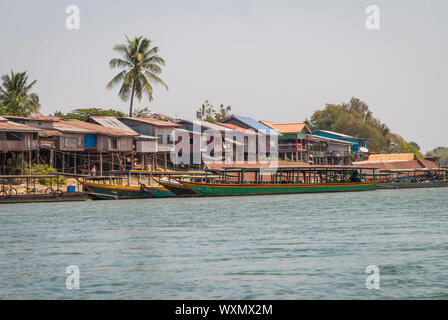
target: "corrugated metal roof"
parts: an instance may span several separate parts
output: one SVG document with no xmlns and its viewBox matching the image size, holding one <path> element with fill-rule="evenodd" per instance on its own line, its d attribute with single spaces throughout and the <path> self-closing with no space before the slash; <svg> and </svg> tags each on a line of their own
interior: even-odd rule
<svg viewBox="0 0 448 320">
<path fill-rule="evenodd" d="M 261 134 L 253 130 L 243 128 L 233 124 L 229 123 L 217 123 L 218 125 L 226 127 L 233 130 L 242 132 L 247 134 L 254 135 L 261 135 Z"/>
<path fill-rule="evenodd" d="M 179 127 L 181 126 L 177 124 L 170 121 L 165 121 L 153 118 L 138 118 L 126 117 L 124 118 L 118 118 L 119 120 L 124 119 L 139 122 L 146 123 L 154 126 L 161 127 Z"/>
<path fill-rule="evenodd" d="M 88 118 L 92 120 L 97 123 L 96 124 L 111 128 L 127 131 L 135 134 L 139 134 L 136 132 L 128 126 L 114 117 L 106 116 L 91 116 Z"/>
<path fill-rule="evenodd" d="M 321 136 L 312 134 L 307 134 L 307 138 L 308 137 L 315 140 L 321 140 L 328 141 L 341 144 L 347 144 L 352 145 L 355 143 L 353 142 L 347 141 L 331 138 Z"/>
<path fill-rule="evenodd" d="M 185 122 L 197 125 L 203 127 L 211 129 L 218 131 L 232 132 L 233 130 L 227 127 L 217 124 L 206 121 L 198 120 L 185 120 L 183 119 L 178 121 L 178 124 L 184 122 Z"/>
<path fill-rule="evenodd" d="M 331 131 L 325 130 L 317 130 L 312 133 L 317 132 L 322 132 L 330 134 L 343 138 L 353 139 L 357 139 L 359 138 L 355 138 L 352 136 L 344 134 Z"/>
<path fill-rule="evenodd" d="M 33 118 L 31 118 L 32 120 L 45 121 L 60 121 L 61 119 L 59 117 L 55 116 L 37 116 Z"/>
<path fill-rule="evenodd" d="M 421 169 L 425 166 L 419 163 L 419 161 L 415 160 L 411 160 L 407 161 L 369 161 L 357 162 L 353 162 L 353 165 L 359 167 L 376 167 L 380 169 L 381 170 L 390 170 L 413 169 Z"/>
<path fill-rule="evenodd" d="M 116 118 L 115 117 L 105 116 L 92 116 L 88 118 L 94 121 L 98 124 L 107 127 L 122 130 L 127 131 L 136 135 L 138 135 L 137 140 L 152 139 L 150 140 L 158 139 L 158 137 L 145 135 L 140 134 Z"/>
<path fill-rule="evenodd" d="M 7 119 L 0 116 L 0 122 L 7 122 L 8 120 Z"/>
<path fill-rule="evenodd" d="M 244 123 L 255 130 L 266 135 L 274 135 L 272 136 L 278 135 L 282 135 L 274 129 L 271 128 L 267 126 L 252 118 L 243 116 L 233 115 L 232 117 L 239 121 Z"/>
<path fill-rule="evenodd" d="M 41 129 L 25 125 L 18 123 L 7 121 L 8 122 L 1 121 L 0 124 L 0 131 L 7 131 L 26 132 L 38 132 L 43 130 Z"/>
<path fill-rule="evenodd" d="M 113 136 L 136 136 L 140 135 L 138 133 L 134 133 L 127 131 L 103 126 L 78 120 L 66 120 L 64 121 L 57 122 L 54 124 L 58 124 L 62 122 L 68 123 L 69 125 L 73 127 L 78 128 L 99 134 L 103 134 Z"/>
<path fill-rule="evenodd" d="M 311 133 L 311 131 L 305 123 L 286 123 L 280 124 L 274 123 L 267 121 L 259 121 L 263 124 L 270 127 L 283 134 L 290 134 L 301 133 L 305 128 L 306 133 Z"/>
</svg>

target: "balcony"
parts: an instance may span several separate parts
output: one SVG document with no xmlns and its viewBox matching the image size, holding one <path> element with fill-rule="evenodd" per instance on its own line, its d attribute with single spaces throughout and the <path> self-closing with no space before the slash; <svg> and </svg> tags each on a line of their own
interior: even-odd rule
<svg viewBox="0 0 448 320">
<path fill-rule="evenodd" d="M 279 142 L 278 149 L 279 152 L 289 152 L 304 151 L 305 149 L 301 147 L 303 146 L 300 144 L 290 143 L 282 144 Z"/>
</svg>

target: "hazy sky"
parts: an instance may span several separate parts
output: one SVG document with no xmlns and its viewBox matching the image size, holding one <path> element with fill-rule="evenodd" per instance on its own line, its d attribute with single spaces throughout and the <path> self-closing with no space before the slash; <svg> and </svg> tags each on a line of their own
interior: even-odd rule
<svg viewBox="0 0 448 320">
<path fill-rule="evenodd" d="M 157 86 L 154 101 L 141 100 L 140 106 L 149 106 L 152 111 L 185 118 L 193 118 L 197 107 L 206 99 L 216 106 L 220 104 L 231 105 L 233 113 L 276 122 L 300 122 L 310 117 L 316 108 L 321 108 L 327 103 L 340 103 L 354 96 L 366 102 L 377 118 L 408 140 L 415 141 L 426 151 L 440 145 L 448 146 L 446 128 L 448 121 L 447 101 L 448 49 L 448 1 L 346 0 L 247 1 L 243 0 L 121 1 L 18 1 L 0 0 L 0 74 L 27 70 L 31 79 L 38 79 L 36 90 L 40 97 L 44 115 L 59 110 L 67 112 L 74 108 L 87 107 L 117 108 L 127 113 L 129 104 L 118 99 L 117 90 L 106 90 L 105 85 L 118 71 L 108 69 L 108 61 L 114 56 L 113 45 L 124 42 L 124 35 L 134 36 L 142 35 L 152 39 L 167 63 L 162 76 L 169 86 L 169 91 Z M 80 8 L 80 30 L 68 30 L 65 26 L 65 9 L 71 3 Z M 365 27 L 366 7 L 373 4 L 380 8 L 380 30 L 369 30 Z"/>
</svg>

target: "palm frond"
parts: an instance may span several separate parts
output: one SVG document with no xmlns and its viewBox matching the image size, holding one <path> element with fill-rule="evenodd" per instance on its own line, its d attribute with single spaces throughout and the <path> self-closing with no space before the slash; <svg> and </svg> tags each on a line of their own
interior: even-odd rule
<svg viewBox="0 0 448 320">
<path fill-rule="evenodd" d="M 132 68 L 133 66 L 133 64 L 129 61 L 123 59 L 117 58 L 113 58 L 115 59 L 111 59 L 109 63 L 110 68 L 117 68 L 115 67 L 122 68 Z"/>
<path fill-rule="evenodd" d="M 129 71 L 125 70 L 120 72 L 106 85 L 106 88 L 111 89 L 117 84 L 121 82 L 126 75 L 126 73 Z"/>
<path fill-rule="evenodd" d="M 166 83 L 163 80 L 153 73 L 149 71 L 146 71 L 145 74 L 149 79 L 149 81 L 153 82 L 157 84 L 161 84 L 163 86 L 167 89 L 168 89 L 168 87 Z"/>
</svg>

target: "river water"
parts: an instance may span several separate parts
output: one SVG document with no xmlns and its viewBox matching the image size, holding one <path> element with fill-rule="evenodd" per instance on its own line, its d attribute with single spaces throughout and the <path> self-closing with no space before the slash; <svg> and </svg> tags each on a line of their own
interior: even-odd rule
<svg viewBox="0 0 448 320">
<path fill-rule="evenodd" d="M 369 192 L 285 195 L 242 197 L 161 199 L 0 205 L 0 299 L 296 299 L 448 299 L 448 188 L 411 190 L 380 190 Z M 75 264 L 79 269 L 79 289 L 68 290 L 66 286 L 66 267 Z M 375 265 L 379 268 L 379 289 L 366 289 L 366 266 Z"/>
</svg>

